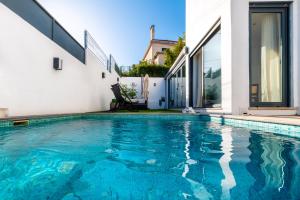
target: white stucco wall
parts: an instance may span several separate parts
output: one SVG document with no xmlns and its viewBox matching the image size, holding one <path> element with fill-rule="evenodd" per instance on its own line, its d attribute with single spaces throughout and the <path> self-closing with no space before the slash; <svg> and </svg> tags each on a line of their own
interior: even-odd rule
<svg viewBox="0 0 300 200">
<path fill-rule="evenodd" d="M 164 109 L 165 107 L 165 102 L 163 102 L 160 106 L 159 103 L 159 99 L 160 101 L 161 97 L 165 97 L 165 83 L 164 78 L 150 78 L 149 81 L 149 91 L 148 108 L 151 109 Z M 129 88 L 135 88 L 137 91 L 137 97 L 138 99 L 142 99 L 143 97 L 141 91 L 142 93 L 142 82 L 140 77 L 123 77 L 120 79 L 120 83 L 122 84 L 126 84 Z M 157 84 L 156 85 L 156 86 L 153 85 Z"/>
<path fill-rule="evenodd" d="M 77 113 L 108 110 L 113 95 L 110 89 L 110 85 L 117 82 L 117 75 L 114 73 L 110 74 L 91 52 L 87 49 L 86 60 L 86 65 L 79 61 L 59 46 L 41 33 L 13 12 L 0 3 L 0 25 L 1 29 L 0 34 L 0 108 L 8 108 L 9 116 L 56 114 Z M 63 71 L 57 71 L 53 69 L 53 57 L 60 57 L 63 61 Z M 102 72 L 106 73 L 106 79 L 101 78 Z"/>
<path fill-rule="evenodd" d="M 213 26 L 220 18 L 221 22 L 221 53 L 222 61 L 221 59 L 222 71 L 222 112 L 230 113 L 232 110 L 232 103 L 231 99 L 232 94 L 231 81 L 232 81 L 231 76 L 231 52 L 229 51 L 231 48 L 231 25 L 230 0 L 186 0 L 186 44 L 190 52 L 197 46 Z M 187 87 L 187 89 L 187 95 L 189 92 Z"/>
<path fill-rule="evenodd" d="M 295 99 L 294 97 L 295 102 L 295 106 L 298 107 L 298 115 L 300 115 L 300 55 L 299 57 L 300 53 L 300 3 L 299 1 L 294 3 L 296 4 L 293 11 L 293 20 L 294 18 L 293 27 L 294 31 L 293 35 L 294 39 L 294 44 L 296 44 L 292 47 L 293 49 L 293 62 L 294 68 L 293 79 L 295 87 L 294 86 L 295 95 Z M 296 12 L 294 11 L 295 9 L 296 11 Z"/>
<path fill-rule="evenodd" d="M 222 107 L 224 112 L 229 112 L 233 114 L 241 114 L 248 111 L 249 105 L 249 3 L 254 1 L 261 2 L 274 2 L 274 0 L 209 0 L 186 0 L 186 37 L 187 47 L 192 51 L 218 19 L 221 19 L 221 35 L 222 79 Z M 290 15 L 291 31 L 290 39 L 291 49 L 291 106 L 297 108 L 300 114 L 300 61 L 299 57 L 300 47 L 300 0 L 293 0 L 291 4 L 291 17 Z M 288 2 L 290 0 L 283 0 Z"/>
</svg>

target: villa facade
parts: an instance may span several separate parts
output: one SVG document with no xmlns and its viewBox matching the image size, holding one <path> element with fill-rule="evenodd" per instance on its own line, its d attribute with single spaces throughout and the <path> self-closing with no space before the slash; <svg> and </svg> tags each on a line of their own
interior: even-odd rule
<svg viewBox="0 0 300 200">
<path fill-rule="evenodd" d="M 288 1 L 250 0 L 186 0 L 186 47 L 166 76 L 167 86 L 168 107 L 176 108 L 193 107 L 197 112 L 210 113 L 243 114 L 270 115 L 292 115 L 300 112 L 300 60 L 299 56 L 300 50 L 300 2 L 296 0 Z"/>
<path fill-rule="evenodd" d="M 159 65 L 163 65 L 165 61 L 164 55 L 164 51 L 174 46 L 177 42 L 175 41 L 169 40 L 165 40 L 155 39 L 155 27 L 153 24 L 150 28 L 150 41 L 146 51 L 142 60 L 151 63 Z"/>
</svg>

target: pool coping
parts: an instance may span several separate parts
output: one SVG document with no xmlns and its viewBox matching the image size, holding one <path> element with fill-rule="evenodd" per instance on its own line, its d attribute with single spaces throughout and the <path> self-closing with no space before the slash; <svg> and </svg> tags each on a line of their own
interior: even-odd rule
<svg viewBox="0 0 300 200">
<path fill-rule="evenodd" d="M 291 137 L 300 138 L 300 126 L 298 122 L 294 123 L 287 123 L 286 121 L 278 120 L 279 118 L 278 119 L 274 117 L 252 116 L 248 116 L 220 115 L 206 115 L 209 121 L 220 123 L 223 125 L 227 125 L 235 127 L 246 128 L 260 131 L 269 132 L 277 134 Z M 273 120 L 277 119 L 277 121 Z"/>
<path fill-rule="evenodd" d="M 129 115 L 134 116 L 142 115 L 155 116 L 159 117 L 160 116 L 178 116 L 178 119 L 183 116 L 197 116 L 201 117 L 201 120 L 206 121 L 216 122 L 225 125 L 236 127 L 246 128 L 260 131 L 269 132 L 286 136 L 300 138 L 300 118 L 293 119 L 282 117 L 273 117 L 253 116 L 243 115 L 239 116 L 235 115 L 229 115 L 207 114 L 187 114 L 170 112 L 149 112 L 141 113 L 143 112 L 131 113 L 124 113 L 102 112 L 94 112 L 90 113 L 76 113 L 70 114 L 48 115 L 29 116 L 15 117 L 6 118 L 0 119 L 0 128 L 4 128 L 13 127 L 13 122 L 17 120 L 28 120 L 28 125 L 40 124 L 43 123 L 60 121 L 76 119 L 82 119 L 86 117 L 113 116 L 125 116 Z"/>
</svg>

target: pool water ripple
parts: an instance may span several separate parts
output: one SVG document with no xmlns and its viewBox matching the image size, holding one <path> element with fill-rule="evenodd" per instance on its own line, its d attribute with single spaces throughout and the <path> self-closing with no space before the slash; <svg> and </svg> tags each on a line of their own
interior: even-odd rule
<svg viewBox="0 0 300 200">
<path fill-rule="evenodd" d="M 284 137 L 269 133 L 241 128 L 235 128 L 214 123 L 195 120 L 190 117 L 172 120 L 161 117 L 150 117 L 144 116 L 140 118 L 108 117 L 79 119 L 26 127 L 10 128 L 0 130 L 0 199 L 18 200 L 23 199 L 67 200 L 130 199 L 236 199 L 285 199 L 300 200 L 300 143 L 299 139 Z"/>
</svg>

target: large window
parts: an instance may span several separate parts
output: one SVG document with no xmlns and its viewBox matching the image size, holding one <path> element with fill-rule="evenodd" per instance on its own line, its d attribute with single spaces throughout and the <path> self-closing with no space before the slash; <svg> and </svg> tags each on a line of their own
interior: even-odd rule
<svg viewBox="0 0 300 200">
<path fill-rule="evenodd" d="M 169 80 L 169 107 L 172 108 L 181 108 L 185 107 L 186 96 L 185 93 L 186 95 L 185 89 L 186 91 L 186 86 L 185 81 L 186 83 L 185 65 L 184 65 L 176 71 L 177 72 L 173 74 Z"/>
<path fill-rule="evenodd" d="M 279 4 L 253 4 L 250 9 L 250 106 L 288 106 L 288 100 L 287 95 L 288 87 L 288 79 L 287 50 L 288 18 L 288 9 L 285 5 Z"/>
<path fill-rule="evenodd" d="M 193 107 L 216 108 L 221 107 L 221 31 L 219 27 L 209 38 L 194 55 L 192 61 L 192 68 L 193 96 Z"/>
</svg>

